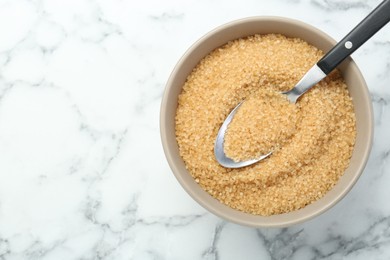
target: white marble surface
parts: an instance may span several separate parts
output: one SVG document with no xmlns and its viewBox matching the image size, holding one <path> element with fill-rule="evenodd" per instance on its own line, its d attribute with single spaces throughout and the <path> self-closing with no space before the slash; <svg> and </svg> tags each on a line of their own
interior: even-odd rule
<svg viewBox="0 0 390 260">
<path fill-rule="evenodd" d="M 318 27 L 336 39 L 340 39 L 377 4 L 380 0 L 284 0 L 276 1 L 254 0 L 233 1 L 219 0 L 166 1 L 148 0 L 0 0 L 0 259 L 301 259 L 390 259 L 390 137 L 390 24 L 353 55 L 365 76 L 374 102 L 375 122 L 375 137 L 373 150 L 365 172 L 351 192 L 336 206 L 322 215 L 306 223 L 283 229 L 254 229 L 226 222 L 207 212 L 190 198 L 176 181 L 165 160 L 159 137 L 159 108 L 164 85 L 177 60 L 196 39 L 217 26 L 235 19 L 257 15 L 279 15 L 298 19 Z"/>
</svg>

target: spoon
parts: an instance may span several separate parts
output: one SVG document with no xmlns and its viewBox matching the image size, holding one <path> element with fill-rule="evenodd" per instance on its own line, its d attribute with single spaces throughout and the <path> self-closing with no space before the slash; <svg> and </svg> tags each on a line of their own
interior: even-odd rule
<svg viewBox="0 0 390 260">
<path fill-rule="evenodd" d="M 301 96 L 316 84 L 324 78 L 343 61 L 377 32 L 390 21 L 390 0 L 385 0 L 380 4 L 365 18 L 349 33 L 316 63 L 291 90 L 283 93 L 291 103 L 296 103 L 300 96 Z M 237 162 L 225 155 L 224 148 L 224 139 L 228 125 L 230 124 L 236 113 L 243 102 L 242 101 L 232 110 L 223 123 L 218 132 L 214 147 L 214 153 L 218 163 L 227 168 L 239 168 L 251 165 L 260 161 L 266 158 L 272 154 L 272 151 L 257 158 L 244 161 Z"/>
</svg>

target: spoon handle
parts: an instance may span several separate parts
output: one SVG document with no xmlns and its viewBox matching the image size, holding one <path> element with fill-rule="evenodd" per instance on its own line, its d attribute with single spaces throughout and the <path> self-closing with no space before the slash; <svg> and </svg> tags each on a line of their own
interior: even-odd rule
<svg viewBox="0 0 390 260">
<path fill-rule="evenodd" d="M 390 21 L 390 0 L 385 0 L 379 5 L 363 20 L 347 35 L 330 50 L 322 59 L 318 61 L 317 66 L 326 74 L 328 74 L 335 68 L 345 59 L 350 55 L 370 38 L 385 25 Z"/>
</svg>

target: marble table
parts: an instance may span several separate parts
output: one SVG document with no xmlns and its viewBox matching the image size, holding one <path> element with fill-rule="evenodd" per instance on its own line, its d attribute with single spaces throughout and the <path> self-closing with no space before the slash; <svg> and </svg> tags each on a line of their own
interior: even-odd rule
<svg viewBox="0 0 390 260">
<path fill-rule="evenodd" d="M 305 223 L 282 229 L 250 228 L 227 222 L 209 213 L 190 198 L 175 179 L 164 157 L 159 134 L 159 108 L 165 83 L 177 60 L 192 43 L 204 34 L 219 25 L 243 17 L 262 15 L 273 15 L 294 18 L 316 26 L 338 40 L 378 4 L 380 0 L 288 0 L 268 1 L 254 0 L 234 1 L 212 0 L 165 1 L 105 0 L 0 0 L 0 259 L 300 259 L 390 259 L 390 253 L 390 93 L 390 26 L 386 27 L 353 55 L 367 82 L 371 93 L 375 115 L 375 135 L 373 149 L 367 166 L 362 176 L 349 194 L 333 208 L 320 216 Z"/>
</svg>

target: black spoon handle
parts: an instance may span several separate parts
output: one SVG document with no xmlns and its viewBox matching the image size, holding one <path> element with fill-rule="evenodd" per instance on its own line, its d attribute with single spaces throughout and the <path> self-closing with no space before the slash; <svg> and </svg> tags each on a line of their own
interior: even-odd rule
<svg viewBox="0 0 390 260">
<path fill-rule="evenodd" d="M 370 38 L 385 25 L 390 21 L 390 0 L 385 0 L 379 5 L 363 20 L 347 35 L 330 50 L 322 59 L 318 61 L 317 66 L 326 74 L 328 74 L 346 58 L 350 55 Z"/>
</svg>

